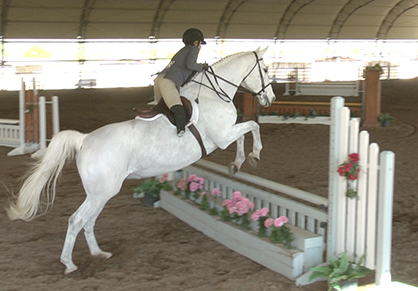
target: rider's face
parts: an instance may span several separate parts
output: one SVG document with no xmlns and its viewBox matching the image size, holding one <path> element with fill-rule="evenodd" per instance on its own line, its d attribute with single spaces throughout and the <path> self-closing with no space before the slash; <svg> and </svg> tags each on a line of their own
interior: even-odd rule
<svg viewBox="0 0 418 291">
<path fill-rule="evenodd" d="M 200 51 L 201 47 L 201 41 L 196 41 L 198 40 L 194 41 L 193 45 L 198 47 Z"/>
</svg>

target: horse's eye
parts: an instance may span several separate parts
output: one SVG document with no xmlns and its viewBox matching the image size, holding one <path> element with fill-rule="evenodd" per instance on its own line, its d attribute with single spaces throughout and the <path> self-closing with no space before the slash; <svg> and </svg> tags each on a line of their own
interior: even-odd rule
<svg viewBox="0 0 418 291">
<path fill-rule="evenodd" d="M 268 68 L 265 68 L 263 69 L 265 73 L 268 73 Z"/>
</svg>

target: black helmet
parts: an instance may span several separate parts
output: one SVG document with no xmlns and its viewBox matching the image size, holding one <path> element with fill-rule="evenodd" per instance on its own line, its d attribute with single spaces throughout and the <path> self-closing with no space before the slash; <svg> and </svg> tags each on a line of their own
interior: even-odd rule
<svg viewBox="0 0 418 291">
<path fill-rule="evenodd" d="M 201 42 L 201 44 L 206 44 L 206 42 L 204 40 L 204 36 L 202 32 L 198 29 L 194 28 L 190 28 L 185 31 L 183 35 L 183 43 L 186 45 L 193 45 L 194 41 L 196 41 L 196 40 Z"/>
</svg>

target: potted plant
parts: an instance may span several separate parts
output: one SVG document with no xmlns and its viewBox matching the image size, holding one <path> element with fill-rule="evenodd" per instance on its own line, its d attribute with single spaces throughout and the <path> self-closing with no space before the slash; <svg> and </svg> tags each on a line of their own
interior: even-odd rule
<svg viewBox="0 0 418 291">
<path fill-rule="evenodd" d="M 143 193 L 144 201 L 144 206 L 153 206 L 155 202 L 160 200 L 159 196 L 161 189 L 168 191 L 172 189 L 172 188 L 167 180 L 169 174 L 163 174 L 159 179 L 153 178 L 148 178 L 141 184 L 133 188 L 134 194 L 133 193 L 134 198 L 140 198 Z"/>
<path fill-rule="evenodd" d="M 238 123 L 242 122 L 243 118 L 243 114 L 242 110 L 238 108 L 236 111 L 237 111 L 237 118 L 236 123 Z"/>
<path fill-rule="evenodd" d="M 395 120 L 395 118 L 388 113 L 381 113 L 378 118 L 378 120 L 381 126 L 384 127 L 389 127 L 391 125 L 391 121 Z"/>
<path fill-rule="evenodd" d="M 310 268 L 313 272 L 309 279 L 312 281 L 317 278 L 327 278 L 328 286 L 328 291 L 335 290 L 343 290 L 347 291 L 352 290 L 357 290 L 357 279 L 364 277 L 372 271 L 362 266 L 364 258 L 364 254 L 357 263 L 348 261 L 347 252 L 344 252 L 339 258 L 335 260 L 331 259 L 328 265 L 317 267 Z"/>
</svg>

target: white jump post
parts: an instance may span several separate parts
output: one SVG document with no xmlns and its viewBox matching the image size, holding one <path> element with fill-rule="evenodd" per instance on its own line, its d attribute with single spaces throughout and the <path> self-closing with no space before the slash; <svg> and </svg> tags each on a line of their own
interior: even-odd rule
<svg viewBox="0 0 418 291">
<path fill-rule="evenodd" d="M 365 266 L 376 271 L 376 276 L 375 280 L 377 285 L 390 283 L 391 279 L 390 267 L 393 195 L 394 177 L 394 152 L 385 151 L 379 154 L 379 148 L 377 144 L 373 143 L 369 145 L 369 133 L 363 130 L 359 135 L 359 121 L 356 117 L 350 120 L 350 113 L 348 108 L 344 106 L 344 98 L 335 96 L 331 101 L 331 115 L 330 138 L 328 216 L 327 260 L 334 258 L 346 251 L 350 259 L 354 260 L 365 254 Z M 359 153 L 360 174 L 355 186 L 359 197 L 358 200 L 345 197 L 346 189 L 345 178 L 339 176 L 337 172 L 338 166 L 347 158 L 350 153 Z"/>
<path fill-rule="evenodd" d="M 45 152 L 47 145 L 47 122 L 51 122 L 51 121 L 47 120 L 46 108 L 46 104 L 51 104 L 52 108 L 52 132 L 53 135 L 57 134 L 60 130 L 59 119 L 59 102 L 57 96 L 53 96 L 51 102 L 46 101 L 44 96 L 39 97 L 38 103 L 39 109 L 39 118 L 38 122 L 35 126 L 39 127 L 39 141 L 26 142 L 26 138 L 25 134 L 27 125 L 25 121 L 26 110 L 25 91 L 25 84 L 22 77 L 21 88 L 19 92 L 19 120 L 4 119 L 0 119 L 0 146 L 4 146 L 15 147 L 7 156 L 20 155 L 33 152 L 32 157 L 41 157 Z M 33 78 L 33 95 L 37 97 L 36 83 L 35 78 Z"/>
<path fill-rule="evenodd" d="M 51 102 L 47 102 L 45 97 L 41 96 L 39 99 L 39 134 L 40 138 L 39 145 L 39 150 L 32 154 L 31 157 L 36 158 L 42 157 L 46 151 L 47 143 L 47 129 L 46 124 L 47 126 L 46 111 L 46 104 L 52 104 L 52 134 L 54 135 L 58 133 L 60 129 L 59 122 L 59 111 L 58 96 L 53 96 Z"/>
</svg>

